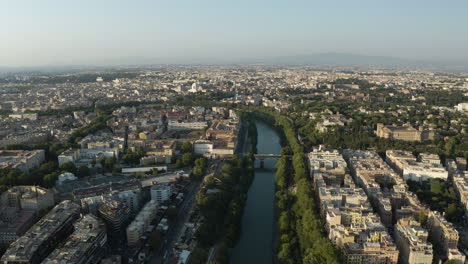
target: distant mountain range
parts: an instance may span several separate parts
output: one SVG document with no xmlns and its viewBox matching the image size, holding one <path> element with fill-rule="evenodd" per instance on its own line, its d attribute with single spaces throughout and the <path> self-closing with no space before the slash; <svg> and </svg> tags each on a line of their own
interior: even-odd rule
<svg viewBox="0 0 468 264">
<path fill-rule="evenodd" d="M 266 59 L 265 62 L 270 63 L 297 65 L 324 65 L 347 66 L 355 66 L 368 67 L 377 66 L 403 68 L 422 68 L 440 70 L 447 70 L 468 71 L 468 61 L 444 61 L 416 60 L 402 59 L 393 57 L 381 56 L 373 56 L 339 53 L 321 53 L 321 54 L 298 56 L 285 56 Z"/>
<path fill-rule="evenodd" d="M 432 60 L 414 60 L 383 56 L 373 56 L 331 52 L 311 55 L 281 56 L 256 58 L 238 58 L 234 59 L 226 58 L 179 57 L 162 57 L 158 58 L 142 57 L 122 57 L 77 64 L 40 66 L 28 67 L 0 67 L 0 72 L 33 72 L 37 71 L 44 72 L 62 72 L 64 71 L 101 69 L 104 67 L 127 66 L 142 66 L 168 64 L 191 65 L 196 65 L 207 64 L 211 65 L 234 64 L 262 64 L 297 65 L 316 65 L 339 66 L 353 66 L 369 68 L 375 67 L 388 68 L 415 69 L 425 69 L 437 71 L 457 71 L 468 72 L 468 61 Z"/>
</svg>

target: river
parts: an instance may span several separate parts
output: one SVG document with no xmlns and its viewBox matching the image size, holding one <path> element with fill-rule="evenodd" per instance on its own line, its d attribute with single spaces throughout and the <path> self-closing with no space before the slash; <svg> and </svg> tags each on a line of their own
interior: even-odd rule
<svg viewBox="0 0 468 264">
<path fill-rule="evenodd" d="M 246 264 L 273 263 L 273 236 L 276 229 L 274 225 L 274 196 L 275 188 L 274 177 L 276 164 L 276 160 L 265 160 L 264 169 L 257 169 L 255 172 L 255 178 L 249 190 L 247 201 L 242 221 L 242 229 L 240 239 L 237 245 L 233 250 L 230 263 L 233 264 Z M 256 121 L 258 135 L 257 146 L 257 153 L 262 154 L 276 154 L 281 152 L 280 139 L 276 132 L 267 124 L 261 121 Z"/>
</svg>

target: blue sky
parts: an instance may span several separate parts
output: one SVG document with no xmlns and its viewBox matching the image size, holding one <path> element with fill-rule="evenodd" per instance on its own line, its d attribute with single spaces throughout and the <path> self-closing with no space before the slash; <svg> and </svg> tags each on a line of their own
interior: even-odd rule
<svg viewBox="0 0 468 264">
<path fill-rule="evenodd" d="M 151 0 L 122 1 L 118 0 L 0 0 L 0 66 L 20 66 L 66 64 L 92 64 L 124 57 L 222 58 L 226 59 L 316 54 L 326 52 L 338 52 L 369 55 L 392 56 L 411 59 L 455 59 L 468 60 L 468 0 L 462 0 L 344 0 L 340 1 L 258 0 Z"/>
</svg>

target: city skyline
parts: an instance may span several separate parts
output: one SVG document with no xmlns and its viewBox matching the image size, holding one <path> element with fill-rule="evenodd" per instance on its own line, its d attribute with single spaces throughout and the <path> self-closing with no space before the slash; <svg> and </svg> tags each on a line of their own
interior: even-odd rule
<svg viewBox="0 0 468 264">
<path fill-rule="evenodd" d="M 440 2 L 436 1 L 396 1 L 381 3 L 367 0 L 356 3 L 340 1 L 325 3 L 314 1 L 297 1 L 285 3 L 278 1 L 267 1 L 220 3 L 215 1 L 183 2 L 140 1 L 136 3 L 123 1 L 82 1 L 75 3 L 56 1 L 23 1 L 10 3 L 0 11 L 0 31 L 4 33 L 0 47 L 0 67 L 12 67 L 64 65 L 102 65 L 171 63 L 221 63 L 254 62 L 292 56 L 308 56 L 325 53 L 352 54 L 371 56 L 381 56 L 411 60 L 468 62 L 468 22 L 464 18 L 468 5 L 465 1 Z"/>
</svg>

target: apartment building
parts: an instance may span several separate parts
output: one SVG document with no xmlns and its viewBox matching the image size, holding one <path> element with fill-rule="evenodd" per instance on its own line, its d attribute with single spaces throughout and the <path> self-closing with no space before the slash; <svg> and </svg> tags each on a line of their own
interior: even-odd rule
<svg viewBox="0 0 468 264">
<path fill-rule="evenodd" d="M 344 174 L 340 182 L 334 181 L 330 181 L 328 171 L 332 171 L 338 168 L 340 173 L 344 173 L 346 167 L 346 163 L 341 155 L 338 151 L 330 151 L 316 150 L 309 154 L 310 167 L 313 172 L 314 184 L 320 205 L 320 213 L 325 222 L 325 229 L 331 242 L 343 250 L 346 264 L 382 263 L 397 263 L 399 253 L 393 241 L 382 222 L 380 217 L 373 213 L 372 207 L 366 192 L 361 188 L 357 188 L 351 181 L 348 175 Z"/>
<path fill-rule="evenodd" d="M 90 214 L 86 214 L 79 219 L 74 225 L 74 230 L 63 245 L 55 249 L 42 263 L 47 264 L 75 263 L 90 264 L 98 264 L 105 252 L 105 247 L 107 243 L 107 239 L 106 228 L 104 222 L 95 216 Z"/>
<path fill-rule="evenodd" d="M 52 191 L 42 187 L 36 186 L 15 186 L 2 193 L 0 197 L 0 207 L 12 207 L 24 210 L 38 211 L 46 207 L 52 206 L 55 204 L 54 195 Z"/>
<path fill-rule="evenodd" d="M 458 232 L 455 228 L 452 223 L 448 222 L 439 212 L 435 211 L 431 211 L 428 216 L 427 225 L 428 228 L 430 241 L 431 241 L 441 249 L 443 253 L 443 257 L 450 259 L 450 256 L 457 263 L 464 263 L 465 259 L 465 256 L 457 250 L 459 236 Z"/>
<path fill-rule="evenodd" d="M 41 149 L 42 150 L 0 150 L 0 168 L 5 168 L 18 169 L 24 172 L 28 172 L 32 169 L 38 168 L 45 160 L 45 151 Z"/>
<path fill-rule="evenodd" d="M 151 187 L 150 192 L 151 196 L 151 200 L 154 200 L 160 203 L 166 201 L 170 200 L 171 197 L 173 192 L 173 184 L 169 183 L 161 183 L 163 184 L 158 184 Z"/>
<path fill-rule="evenodd" d="M 411 220 L 407 219 L 403 219 L 398 222 L 395 228 L 394 235 L 395 233 L 395 242 L 400 252 L 399 260 L 401 264 L 431 264 L 433 260 L 433 251 L 432 244 L 427 241 L 428 237 L 428 233 L 418 222 Z"/>
<path fill-rule="evenodd" d="M 158 208 L 158 202 L 155 200 L 150 200 L 142 209 L 135 218 L 126 229 L 127 244 L 131 247 L 136 246 L 138 242 L 147 230 L 151 222 L 155 218 Z"/>
<path fill-rule="evenodd" d="M 0 260 L 0 263 L 5 264 L 37 264 L 42 262 L 55 248 L 61 242 L 73 232 L 73 223 L 78 219 L 81 207 L 69 200 L 65 200 L 56 206 L 45 216 L 37 223 L 30 228 L 25 234 L 12 243 Z"/>
</svg>

